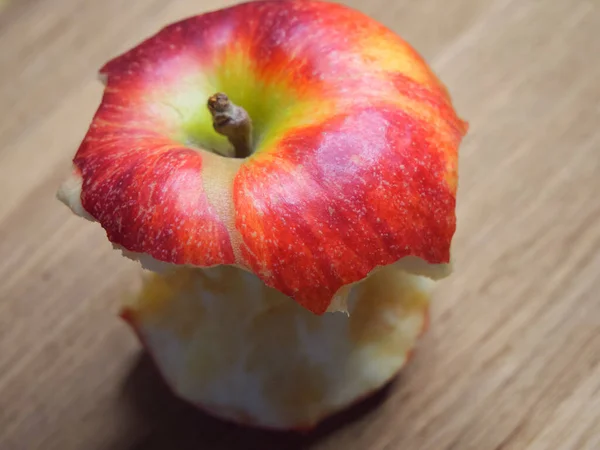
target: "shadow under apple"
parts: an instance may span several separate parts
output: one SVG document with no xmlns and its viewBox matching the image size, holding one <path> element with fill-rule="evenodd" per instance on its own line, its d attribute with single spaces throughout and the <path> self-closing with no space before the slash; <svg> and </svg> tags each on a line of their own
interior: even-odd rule
<svg viewBox="0 0 600 450">
<path fill-rule="evenodd" d="M 345 410 L 327 419 L 314 429 L 308 432 L 297 432 L 269 431 L 241 426 L 215 418 L 202 412 L 175 396 L 158 373 L 151 359 L 146 353 L 142 352 L 124 383 L 122 394 L 124 403 L 129 405 L 140 424 L 143 437 L 133 444 L 129 443 L 122 448 L 130 450 L 253 449 L 286 449 L 293 450 L 306 448 L 352 423 L 365 417 L 376 410 L 387 398 L 393 385 L 398 381 L 398 377 L 365 399 Z"/>
</svg>

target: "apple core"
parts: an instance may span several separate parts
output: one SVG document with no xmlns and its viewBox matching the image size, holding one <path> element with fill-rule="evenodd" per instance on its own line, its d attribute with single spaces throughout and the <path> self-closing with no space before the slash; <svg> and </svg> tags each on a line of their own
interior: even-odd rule
<svg viewBox="0 0 600 450">
<path fill-rule="evenodd" d="M 433 282 L 451 272 L 451 245 L 455 230 L 459 147 L 468 127 L 455 111 L 448 91 L 416 51 L 394 32 L 360 12 L 340 4 L 316 0 L 257 0 L 195 16 L 172 23 L 100 68 L 105 87 L 102 101 L 76 154 L 70 176 L 57 195 L 76 214 L 99 224 L 113 246 L 155 273 L 122 312 L 176 394 L 218 416 L 249 424 L 280 429 L 309 427 L 385 384 L 406 362 L 427 322 L 427 309 Z M 334 312 L 347 309 L 351 316 Z"/>
</svg>

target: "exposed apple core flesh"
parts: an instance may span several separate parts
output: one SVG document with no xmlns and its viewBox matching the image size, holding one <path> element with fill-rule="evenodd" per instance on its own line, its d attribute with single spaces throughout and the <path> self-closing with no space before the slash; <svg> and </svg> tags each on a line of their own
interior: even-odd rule
<svg viewBox="0 0 600 450">
<path fill-rule="evenodd" d="M 175 394 L 217 416 L 249 425 L 280 429 L 310 428 L 326 417 L 342 409 L 388 382 L 408 360 L 417 340 L 426 327 L 429 298 L 433 283 L 426 278 L 410 275 L 401 270 L 388 267 L 354 289 L 351 295 L 351 315 L 335 314 L 316 316 L 265 285 L 252 274 L 230 267 L 201 270 L 180 268 L 163 276 L 148 276 L 142 289 L 128 304 L 123 314 L 149 350 L 162 375 Z"/>
</svg>

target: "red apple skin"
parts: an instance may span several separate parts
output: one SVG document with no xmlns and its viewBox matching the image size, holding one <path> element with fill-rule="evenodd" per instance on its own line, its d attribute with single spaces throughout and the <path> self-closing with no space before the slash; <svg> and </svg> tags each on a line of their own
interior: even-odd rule
<svg viewBox="0 0 600 450">
<path fill-rule="evenodd" d="M 201 173 L 202 161 L 193 150 L 179 146 L 158 137 L 123 136 L 118 138 L 113 151 L 107 147 L 111 145 L 106 129 L 94 128 L 79 151 L 82 159 L 76 158 L 76 162 L 83 175 L 82 203 L 91 215 L 103 225 L 110 241 L 132 251 L 149 253 L 156 259 L 182 265 L 190 261 L 203 266 L 234 263 L 234 257 L 228 233 L 204 195 Z M 105 142 L 102 153 L 95 153 L 97 143 L 96 139 Z M 121 151 L 128 148 L 143 148 L 143 151 Z M 85 147 L 91 144 L 95 148 L 90 151 Z"/>
<path fill-rule="evenodd" d="M 448 263 L 454 229 L 458 147 L 468 127 L 456 114 L 446 90 L 415 51 L 394 33 L 361 13 L 334 3 L 283 0 L 252 2 L 198 16 L 168 26 L 133 49 L 107 63 L 101 71 L 107 82 L 101 105 L 73 161 L 82 179 L 81 205 L 104 228 L 110 241 L 132 252 L 145 253 L 160 261 L 204 267 L 233 263 L 256 273 L 267 285 L 276 288 L 316 314 L 324 314 L 339 288 L 360 280 L 377 267 L 391 264 L 406 256 L 415 256 L 433 264 Z M 266 86 L 278 84 L 309 106 L 299 111 L 310 119 L 304 123 L 295 119 L 278 127 L 276 136 L 245 160 L 226 159 L 192 148 L 174 138 L 181 123 L 168 103 L 171 94 L 194 89 L 186 77 L 208 73 L 227 63 L 227 54 L 243 55 L 250 73 Z M 233 173 L 231 180 L 206 168 L 217 159 Z M 221 186 L 220 205 L 208 195 L 207 187 Z"/>
<path fill-rule="evenodd" d="M 438 152 L 423 124 L 403 112 L 381 106 L 363 108 L 336 117 L 320 125 L 291 133 L 278 144 L 277 154 L 266 161 L 242 166 L 234 182 L 234 198 L 237 205 L 253 205 L 235 222 L 238 229 L 259 232 L 260 239 L 243 239 L 247 246 L 243 248 L 244 261 L 257 274 L 267 272 L 266 281 L 309 308 L 321 312 L 325 311 L 337 289 L 351 280 L 363 279 L 374 267 L 387 265 L 407 255 L 418 256 L 430 262 L 447 262 L 449 258 L 449 245 L 454 229 L 454 195 L 448 186 L 440 182 L 446 173 L 443 159 L 432 157 Z M 262 185 L 272 186 L 267 192 L 261 189 Z"/>
</svg>

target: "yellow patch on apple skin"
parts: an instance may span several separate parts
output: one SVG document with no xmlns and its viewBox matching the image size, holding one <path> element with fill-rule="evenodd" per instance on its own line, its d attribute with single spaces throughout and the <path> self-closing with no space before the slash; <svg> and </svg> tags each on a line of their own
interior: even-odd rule
<svg viewBox="0 0 600 450">
<path fill-rule="evenodd" d="M 179 76 L 176 83 L 161 86 L 157 91 L 146 95 L 146 108 L 151 112 L 151 117 L 158 117 L 172 139 L 192 148 L 216 153 L 223 156 L 233 156 L 232 149 L 226 138 L 215 131 L 212 124 L 212 118 L 206 105 L 207 99 L 218 91 L 228 95 L 232 102 L 242 107 L 247 111 L 253 122 L 253 150 L 259 153 L 291 129 L 319 123 L 332 115 L 336 107 L 335 103 L 323 97 L 324 93 L 317 90 L 309 85 L 290 85 L 283 74 L 262 73 L 258 66 L 262 61 L 254 61 L 248 57 L 246 50 L 232 44 L 226 49 L 206 67 L 200 67 L 198 62 L 180 62 Z"/>
<path fill-rule="evenodd" d="M 210 71 L 209 84 L 215 92 L 225 92 L 233 102 L 246 110 L 253 123 L 253 131 L 254 151 L 258 154 L 295 128 L 318 124 L 335 113 L 336 103 L 324 97 L 324 93 L 318 90 L 318 86 L 307 83 L 296 85 L 290 83 L 284 72 L 272 72 L 261 67 L 266 62 L 253 60 L 240 46 L 233 44 L 224 52 L 222 57 L 214 62 L 214 70 Z"/>
<path fill-rule="evenodd" d="M 400 73 L 418 83 L 428 87 L 437 87 L 437 79 L 422 61 L 420 56 L 416 53 L 414 49 L 404 42 L 397 36 L 387 31 L 362 35 L 359 43 L 361 56 L 380 72 Z"/>
<path fill-rule="evenodd" d="M 445 180 L 451 192 L 456 193 L 458 188 L 458 173 L 456 161 L 452 158 L 448 158 L 447 166 L 448 170 L 445 174 Z"/>
</svg>

